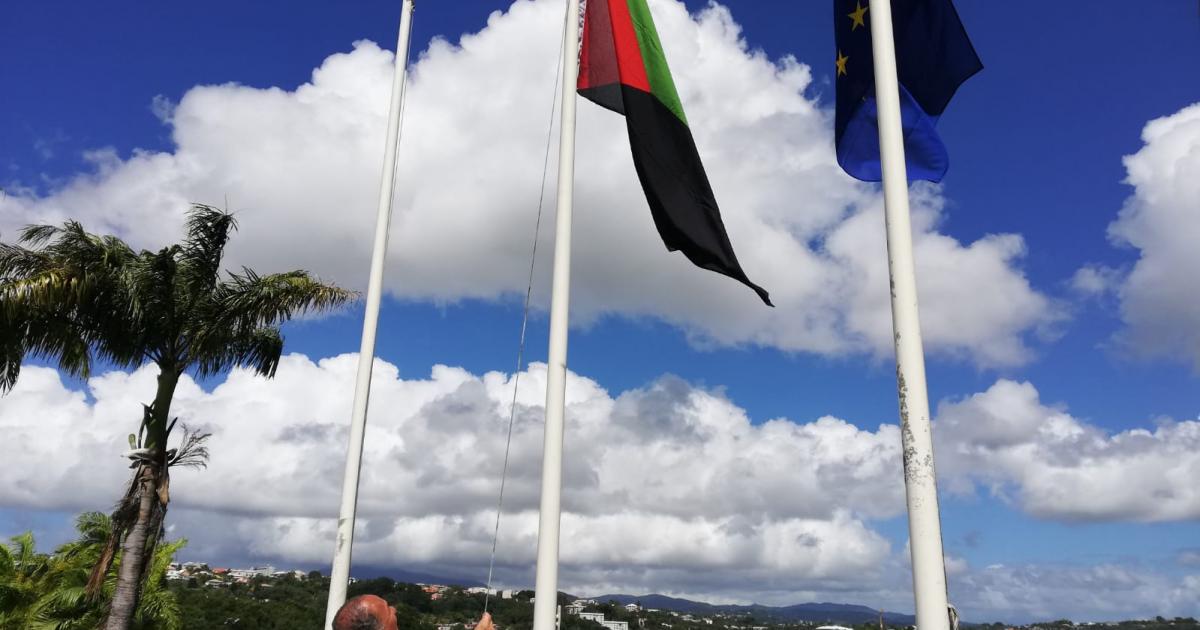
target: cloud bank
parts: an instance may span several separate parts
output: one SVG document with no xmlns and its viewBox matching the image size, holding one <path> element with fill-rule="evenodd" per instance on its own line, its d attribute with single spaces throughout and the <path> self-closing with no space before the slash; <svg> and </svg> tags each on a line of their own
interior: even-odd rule
<svg viewBox="0 0 1200 630">
<path fill-rule="evenodd" d="M 568 378 L 561 587 L 576 593 L 663 591 L 720 601 L 790 603 L 805 600 L 876 602 L 893 610 L 911 609 L 905 554 L 877 529 L 879 521 L 904 514 L 898 427 L 887 423 L 869 431 L 837 418 L 754 420 L 723 395 L 667 375 L 643 387 L 615 394 L 574 373 Z M 173 407 L 185 422 L 212 433 L 210 469 L 174 473 L 172 534 L 189 537 L 192 558 L 266 559 L 323 567 L 331 554 L 356 356 L 351 354 L 314 361 L 295 353 L 286 357 L 271 382 L 239 369 L 207 393 L 185 377 Z M 511 374 L 479 374 L 437 365 L 427 377 L 403 377 L 386 361 L 377 361 L 364 459 L 356 556 L 358 564 L 416 569 L 442 574 L 480 576 L 486 572 L 513 383 Z M 1044 404 L 1031 384 L 1000 381 L 983 393 L 939 406 L 936 429 L 942 485 L 953 493 L 992 491 L 1035 517 L 1060 520 L 1175 520 L 1200 518 L 1200 500 L 1193 483 L 1200 468 L 1200 421 L 1111 435 Z M 129 413 L 154 390 L 154 369 L 108 373 L 89 380 L 86 391 L 71 391 L 51 369 L 28 366 L 0 409 L 0 461 L 5 461 L 0 508 L 70 511 L 106 508 L 128 475 L 117 457 L 134 422 Z M 514 586 L 529 585 L 536 540 L 545 368 L 535 363 L 521 376 L 499 549 L 498 580 Z M 1082 591 L 1064 594 L 1058 608 L 1032 585 L 1066 589 L 1059 573 L 1099 572 L 1103 567 L 972 568 L 953 558 L 954 595 L 978 612 L 1002 619 L 1049 610 L 1086 617 Z M 1186 601 L 1136 596 L 1112 615 L 1188 610 Z M 1195 583 L 1137 567 L 1117 567 L 1150 585 L 1193 590 Z"/>
<path fill-rule="evenodd" d="M 659 0 L 651 3 L 690 121 L 739 257 L 750 277 L 770 290 L 779 309 L 763 308 L 747 289 L 665 251 L 654 229 L 631 163 L 622 119 L 585 102 L 579 108 L 572 308 L 577 325 L 610 315 L 657 318 L 683 328 L 699 342 L 726 345 L 747 344 L 835 356 L 854 354 L 890 356 L 892 343 L 881 196 L 840 172 L 833 159 L 831 112 L 817 106 L 811 68 L 790 58 L 774 60 L 748 48 L 730 11 L 715 4 L 693 17 L 679 1 Z M 352 287 L 365 286 L 393 57 L 369 41 L 321 61 L 309 82 L 294 89 L 246 87 L 234 83 L 193 87 L 175 105 L 156 98 L 153 109 L 172 134 L 175 150 L 119 156 L 105 149 L 88 154 L 95 171 L 79 175 L 44 198 L 16 188 L 0 202 L 0 232 L 10 236 L 19 225 L 77 218 L 93 230 L 120 234 L 139 246 L 158 247 L 179 237 L 183 209 L 193 200 L 237 209 L 243 232 L 231 243 L 231 261 L 266 271 L 300 266 Z M 523 292 L 553 88 L 562 12 L 560 2 L 519 0 L 506 12 L 492 14 L 485 28 L 454 43 L 435 39 L 412 65 L 386 286 L 396 298 L 443 302 L 508 299 Z M 945 207 L 938 188 L 918 187 L 912 201 L 925 342 L 930 351 L 987 366 L 1015 365 L 1032 358 L 1027 338 L 1061 318 L 1054 302 L 1030 286 L 1020 267 L 1026 246 L 1017 234 L 995 234 L 967 243 L 937 231 Z M 546 304 L 552 230 L 543 226 L 537 297 Z"/>
</svg>

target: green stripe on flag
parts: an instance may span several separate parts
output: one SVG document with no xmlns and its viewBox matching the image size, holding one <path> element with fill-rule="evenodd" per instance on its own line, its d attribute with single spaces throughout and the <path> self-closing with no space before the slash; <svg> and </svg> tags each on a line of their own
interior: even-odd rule
<svg viewBox="0 0 1200 630">
<path fill-rule="evenodd" d="M 657 98 L 687 126 L 687 120 L 679 98 L 650 12 L 645 0 L 627 0 L 630 14 L 653 95 Z"/>
</svg>

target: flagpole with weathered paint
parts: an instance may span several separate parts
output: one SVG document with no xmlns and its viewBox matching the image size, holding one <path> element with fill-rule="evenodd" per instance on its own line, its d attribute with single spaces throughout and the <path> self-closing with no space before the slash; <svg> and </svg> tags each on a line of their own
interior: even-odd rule
<svg viewBox="0 0 1200 630">
<path fill-rule="evenodd" d="M 576 83 L 578 71 L 579 19 L 579 0 L 568 0 L 563 46 L 560 138 L 555 241 L 552 282 L 542 478 L 536 567 L 533 630 L 554 630 L 556 623 L 562 461 L 568 331 L 575 137 Z"/>
<path fill-rule="evenodd" d="M 869 6 L 879 128 L 893 320 L 904 466 L 917 628 L 921 630 L 947 630 L 949 626 L 948 604 L 928 398 L 919 316 L 898 82 L 890 0 L 870 0 Z"/>
<path fill-rule="evenodd" d="M 401 13 L 382 170 L 373 248 L 351 421 L 335 547 L 327 605 L 325 628 L 329 630 L 336 612 L 345 601 L 349 578 L 360 473 L 382 287 L 388 240 L 405 84 L 414 0 L 402 0 Z"/>
</svg>

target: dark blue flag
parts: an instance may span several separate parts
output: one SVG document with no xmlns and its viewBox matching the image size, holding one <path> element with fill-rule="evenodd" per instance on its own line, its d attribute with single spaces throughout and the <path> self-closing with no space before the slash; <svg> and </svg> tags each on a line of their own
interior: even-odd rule
<svg viewBox="0 0 1200 630">
<path fill-rule="evenodd" d="M 892 0 L 892 13 L 907 171 L 909 180 L 921 179 L 937 182 L 943 178 L 948 166 L 947 152 L 934 126 L 959 86 L 983 67 L 950 0 Z M 851 176 L 864 181 L 882 181 L 868 0 L 834 0 L 835 39 L 837 48 L 835 141 L 838 163 Z"/>
</svg>

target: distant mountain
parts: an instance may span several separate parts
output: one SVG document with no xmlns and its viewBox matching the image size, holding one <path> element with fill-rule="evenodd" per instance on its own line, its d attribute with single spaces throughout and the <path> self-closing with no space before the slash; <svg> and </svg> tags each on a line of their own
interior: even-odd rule
<svg viewBox="0 0 1200 630">
<path fill-rule="evenodd" d="M 877 621 L 879 617 L 878 611 L 867 606 L 831 603 L 808 603 L 779 607 L 759 605 L 718 605 L 655 594 L 637 596 L 624 594 L 610 594 L 589 597 L 599 602 L 614 600 L 622 604 L 640 602 L 643 607 L 698 615 L 727 614 L 753 614 L 757 619 L 777 621 L 806 621 L 845 624 L 867 623 Z M 914 615 L 884 612 L 884 623 L 893 626 L 906 626 L 915 624 Z"/>
<path fill-rule="evenodd" d="M 399 568 L 387 567 L 389 568 L 367 566 L 361 567 L 356 566 L 353 571 L 353 576 L 358 579 L 369 579 L 383 577 L 390 578 L 398 582 L 450 585 L 464 587 L 481 587 L 485 584 L 477 579 L 428 574 Z"/>
<path fill-rule="evenodd" d="M 717 612 L 720 607 L 712 604 L 667 596 L 659 594 L 654 594 L 637 596 L 622 594 L 610 594 L 590 597 L 589 598 L 601 603 L 606 603 L 613 599 L 623 605 L 638 602 L 644 607 L 648 608 L 694 614 L 711 614 Z"/>
</svg>

